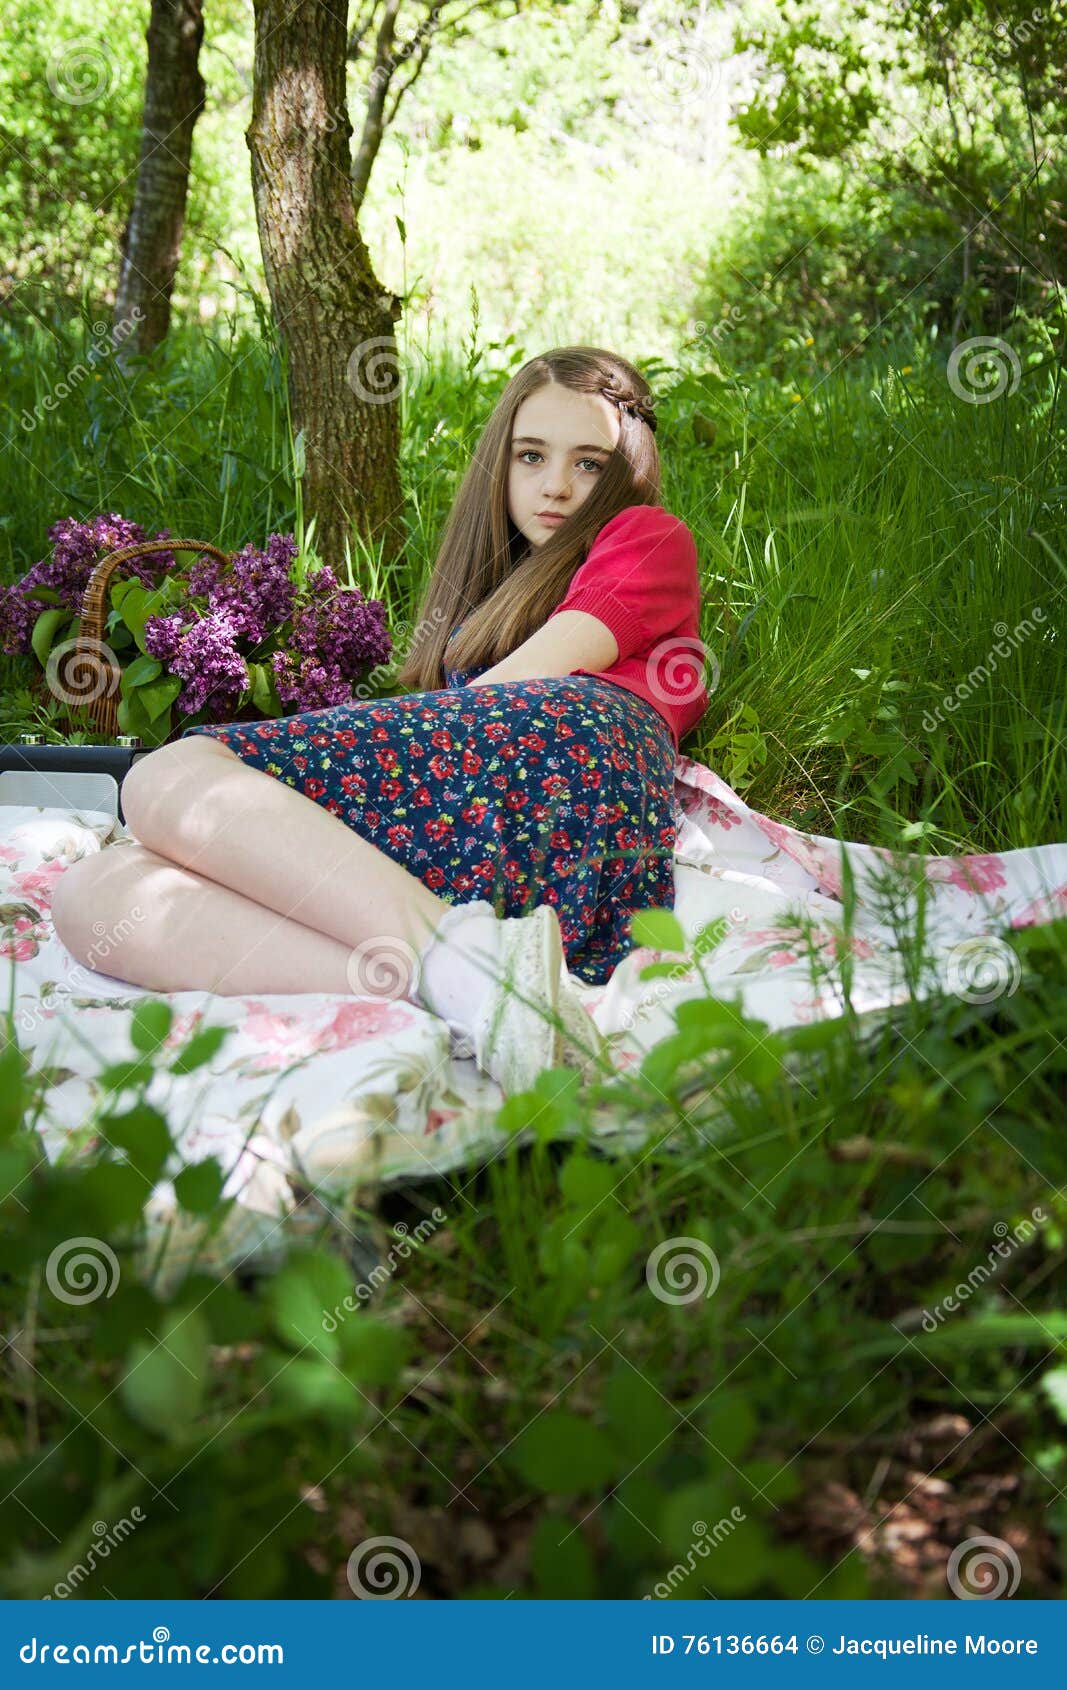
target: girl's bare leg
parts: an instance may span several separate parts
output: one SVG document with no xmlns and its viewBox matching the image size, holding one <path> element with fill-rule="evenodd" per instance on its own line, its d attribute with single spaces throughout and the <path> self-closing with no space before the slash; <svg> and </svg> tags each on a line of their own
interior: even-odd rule
<svg viewBox="0 0 1067 1690">
<path fill-rule="evenodd" d="M 155 897 L 169 897 L 169 917 L 133 922 L 120 950 L 96 966 L 112 974 L 119 954 L 140 974 L 155 973 L 152 989 L 216 989 L 220 966 L 229 958 L 229 991 L 376 990 L 371 977 L 390 976 L 389 996 L 405 995 L 416 982 L 418 954 L 449 906 L 419 880 L 326 810 L 274 777 L 251 767 L 211 736 L 195 736 L 166 745 L 134 764 L 122 786 L 123 807 L 129 829 L 146 853 L 136 870 L 114 879 L 108 912 L 115 922 L 136 903 L 149 909 Z M 92 899 L 98 897 L 108 850 L 92 870 L 75 863 L 57 885 L 54 913 L 58 935 L 76 954 L 85 948 L 85 933 L 75 934 L 76 906 L 86 909 L 87 878 L 93 874 Z M 159 858 L 190 872 L 185 879 L 160 880 Z M 210 899 L 205 880 L 241 896 L 242 901 Z M 302 926 L 335 946 L 296 941 L 292 929 Z M 277 961 L 265 961 L 267 932 L 279 932 Z M 254 907 L 285 918 L 281 928 L 265 926 Z M 175 919 L 179 898 L 194 913 Z M 94 928 L 107 916 L 92 905 Z M 318 983 L 320 962 L 332 983 Z M 133 851 L 133 846 L 115 847 L 116 858 Z M 229 941 L 237 944 L 236 956 L 224 951 Z"/>
<path fill-rule="evenodd" d="M 361 955 L 337 941 L 282 916 L 137 844 L 124 841 L 72 864 L 55 886 L 51 914 L 58 937 L 83 966 L 152 991 L 208 990 L 223 995 L 318 992 L 402 996 L 404 984 L 387 952 L 376 959 L 370 947 Z"/>
</svg>

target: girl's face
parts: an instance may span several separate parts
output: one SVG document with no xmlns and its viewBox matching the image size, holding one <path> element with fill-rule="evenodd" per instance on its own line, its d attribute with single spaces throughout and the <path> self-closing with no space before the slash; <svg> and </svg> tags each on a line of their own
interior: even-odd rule
<svg viewBox="0 0 1067 1690">
<path fill-rule="evenodd" d="M 514 418 L 508 475 L 508 512 L 517 529 L 536 547 L 582 504 L 605 469 L 620 434 L 620 416 L 614 405 L 602 395 L 577 392 L 552 381 L 528 396 L 520 405 Z"/>
</svg>

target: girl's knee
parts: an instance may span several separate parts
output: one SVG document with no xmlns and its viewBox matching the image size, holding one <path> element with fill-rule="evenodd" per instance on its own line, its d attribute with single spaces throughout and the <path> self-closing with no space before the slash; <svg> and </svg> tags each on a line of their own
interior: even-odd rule
<svg viewBox="0 0 1067 1690">
<path fill-rule="evenodd" d="M 189 800 L 191 787 L 201 785 L 206 755 L 214 760 L 219 744 L 207 736 L 198 735 L 168 743 L 140 758 L 131 766 L 121 784 L 121 802 L 126 825 L 138 840 L 147 843 L 153 838 L 165 838 L 171 834 L 175 817 Z"/>
</svg>

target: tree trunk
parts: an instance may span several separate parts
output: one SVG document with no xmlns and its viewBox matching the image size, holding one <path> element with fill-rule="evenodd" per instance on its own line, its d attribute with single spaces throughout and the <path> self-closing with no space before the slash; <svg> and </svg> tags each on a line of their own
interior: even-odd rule
<svg viewBox="0 0 1067 1690">
<path fill-rule="evenodd" d="M 344 564 L 344 540 L 355 527 L 367 539 L 381 539 L 385 557 L 395 558 L 404 543 L 399 467 L 399 368 L 393 327 L 402 303 L 377 280 L 356 220 L 351 187 L 350 124 L 346 95 L 346 0 L 255 0 L 255 42 L 252 120 L 246 136 L 251 151 L 253 191 L 265 272 L 277 329 L 284 345 L 294 434 L 304 434 L 304 508 L 317 516 L 316 549 L 334 567 Z"/>
<path fill-rule="evenodd" d="M 148 352 L 163 340 L 169 328 L 171 295 L 180 256 L 194 127 L 204 104 L 205 86 L 197 63 L 204 30 L 201 0 L 153 0 L 147 34 L 148 50 L 141 151 L 133 207 L 122 238 L 122 257 L 114 311 L 114 334 L 120 366 L 127 351 Z"/>
</svg>

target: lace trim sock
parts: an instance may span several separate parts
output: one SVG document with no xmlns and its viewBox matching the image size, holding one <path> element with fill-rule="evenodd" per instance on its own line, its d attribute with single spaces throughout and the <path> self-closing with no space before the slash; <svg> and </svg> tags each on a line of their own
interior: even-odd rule
<svg viewBox="0 0 1067 1690">
<path fill-rule="evenodd" d="M 500 972 L 500 923 L 490 902 L 478 900 L 450 907 L 420 953 L 417 983 L 411 998 L 450 1026 L 452 1055 L 463 1058 L 475 1056 L 475 1032 Z"/>
</svg>

